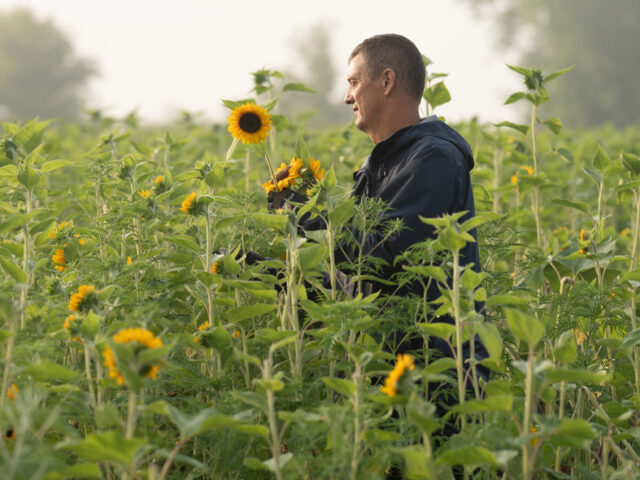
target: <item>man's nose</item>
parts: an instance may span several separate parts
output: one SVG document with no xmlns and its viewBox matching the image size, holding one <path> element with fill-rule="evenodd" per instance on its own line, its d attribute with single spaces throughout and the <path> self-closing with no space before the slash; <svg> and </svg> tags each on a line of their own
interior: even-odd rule
<svg viewBox="0 0 640 480">
<path fill-rule="evenodd" d="M 344 101 L 345 104 L 350 104 L 354 103 L 354 100 L 352 95 L 351 94 L 350 90 L 348 90 L 345 96 Z"/>
</svg>

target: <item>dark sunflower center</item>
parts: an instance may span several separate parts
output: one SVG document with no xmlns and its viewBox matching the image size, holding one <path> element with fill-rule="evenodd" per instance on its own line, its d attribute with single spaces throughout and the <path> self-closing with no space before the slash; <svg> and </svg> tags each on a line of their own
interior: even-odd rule
<svg viewBox="0 0 640 480">
<path fill-rule="evenodd" d="M 262 123 L 260 117 L 254 113 L 249 112 L 242 115 L 239 120 L 239 125 L 241 129 L 245 132 L 250 133 L 254 133 L 260 130 Z"/>
</svg>

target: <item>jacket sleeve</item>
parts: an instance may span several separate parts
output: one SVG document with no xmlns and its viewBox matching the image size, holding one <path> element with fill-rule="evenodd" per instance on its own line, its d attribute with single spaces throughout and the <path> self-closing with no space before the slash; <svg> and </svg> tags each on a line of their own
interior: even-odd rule
<svg viewBox="0 0 640 480">
<path fill-rule="evenodd" d="M 364 253 L 384 259 L 391 266 L 396 256 L 402 253 L 413 244 L 433 236 L 434 231 L 433 227 L 422 222 L 418 217 L 436 217 L 461 210 L 466 190 L 471 188 L 466 161 L 457 149 L 447 142 L 441 141 L 419 146 L 409 156 L 404 164 L 389 174 L 391 178 L 383 180 L 384 187 L 377 195 L 387 202 L 388 208 L 382 217 L 403 219 L 404 229 L 381 243 L 382 236 L 380 232 L 371 233 L 364 238 Z M 355 256 L 353 249 L 340 244 L 336 257 L 338 261 L 354 260 Z M 357 232 L 352 230 L 352 234 L 361 242 L 363 237 Z M 386 274 L 393 273 L 387 268 Z"/>
</svg>

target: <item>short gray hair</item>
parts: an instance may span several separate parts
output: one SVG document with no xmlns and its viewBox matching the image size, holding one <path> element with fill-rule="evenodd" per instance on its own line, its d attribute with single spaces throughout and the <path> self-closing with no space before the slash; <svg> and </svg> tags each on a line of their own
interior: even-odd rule
<svg viewBox="0 0 640 480">
<path fill-rule="evenodd" d="M 366 71 L 369 78 L 373 78 L 381 74 L 384 69 L 390 68 L 395 72 L 399 83 L 406 93 L 413 97 L 419 102 L 422 97 L 425 86 L 425 68 L 422 56 L 415 44 L 405 37 L 397 34 L 383 34 L 367 38 L 354 48 L 349 57 L 350 62 L 358 53 L 363 55 Z"/>
</svg>

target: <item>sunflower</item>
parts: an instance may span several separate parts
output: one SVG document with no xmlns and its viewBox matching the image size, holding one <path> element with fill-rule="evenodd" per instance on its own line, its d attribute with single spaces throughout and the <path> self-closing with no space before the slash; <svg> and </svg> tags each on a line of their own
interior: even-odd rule
<svg viewBox="0 0 640 480">
<path fill-rule="evenodd" d="M 216 274 L 218 271 L 218 269 L 219 265 L 217 261 L 213 263 L 210 270 L 212 274 Z"/>
<path fill-rule="evenodd" d="M 319 160 L 316 160 L 312 158 L 310 158 L 309 165 L 310 170 L 313 172 L 313 175 L 317 181 L 321 181 L 324 179 L 325 175 L 325 170 L 320 168 L 321 164 Z"/>
<path fill-rule="evenodd" d="M 61 221 L 58 225 L 54 230 L 53 232 L 49 234 L 49 238 L 51 239 L 55 239 L 58 235 L 60 233 L 64 230 L 67 225 L 69 225 L 69 222 L 65 221 Z"/>
<path fill-rule="evenodd" d="M 197 206 L 197 193 L 193 192 L 189 195 L 188 195 L 182 203 L 180 209 L 183 212 L 189 214 L 194 214 Z"/>
<path fill-rule="evenodd" d="M 72 311 L 76 312 L 90 309 L 96 302 L 97 298 L 95 294 L 95 287 L 92 285 L 80 285 L 77 292 L 72 295 L 69 302 L 68 307 Z"/>
<path fill-rule="evenodd" d="M 56 264 L 54 267 L 57 271 L 61 272 L 65 270 L 66 268 L 65 263 L 66 265 L 66 260 L 65 256 L 64 251 L 63 249 L 57 249 L 55 253 L 52 257 L 53 262 Z"/>
<path fill-rule="evenodd" d="M 132 342 L 136 342 L 148 348 L 160 348 L 163 344 L 161 338 L 155 337 L 151 331 L 137 327 L 139 328 L 127 328 L 122 330 L 113 336 L 113 340 L 118 343 L 125 344 Z"/>
<path fill-rule="evenodd" d="M 303 165 L 302 159 L 293 157 L 288 165 L 283 162 L 276 171 L 276 175 L 275 175 L 279 192 L 285 188 L 296 185 L 297 181 L 296 179 L 301 177 L 299 171 Z M 272 180 L 270 180 L 262 185 L 267 193 L 274 191 L 275 187 Z"/>
<path fill-rule="evenodd" d="M 154 180 L 154 184 L 156 184 L 160 183 L 164 181 L 164 177 L 162 175 L 158 175 Z"/>
<path fill-rule="evenodd" d="M 211 325 L 209 321 L 207 321 L 203 323 L 198 327 L 198 332 L 203 332 L 208 329 L 209 329 Z M 198 333 L 194 339 L 194 342 L 199 344 L 201 343 L 201 339 L 202 333 Z"/>
<path fill-rule="evenodd" d="M 143 198 L 147 198 L 151 196 L 151 191 L 147 189 L 144 189 L 138 192 L 141 197 Z"/>
<path fill-rule="evenodd" d="M 530 175 L 533 175 L 534 173 L 534 171 L 532 167 L 528 166 L 521 166 L 520 168 L 525 171 Z"/>
<path fill-rule="evenodd" d="M 140 328 L 125 328 L 113 336 L 114 341 L 121 344 L 134 344 L 134 350 L 136 354 L 145 349 L 152 349 L 162 347 L 163 343 L 161 339 L 155 336 L 151 331 Z M 125 384 L 125 379 L 117 367 L 117 362 L 115 352 L 110 347 L 106 347 L 103 351 L 103 356 L 104 360 L 103 365 L 109 369 L 109 377 L 115 379 L 119 385 Z M 138 373 L 155 380 L 157 377 L 159 369 L 157 365 L 143 364 L 138 367 Z"/>
<path fill-rule="evenodd" d="M 390 397 L 394 397 L 397 393 L 397 389 L 398 383 L 406 370 L 414 370 L 415 368 L 413 355 L 405 354 L 399 354 L 397 357 L 397 362 L 393 370 L 390 372 L 385 381 L 385 385 L 381 389 L 381 391 Z"/>
<path fill-rule="evenodd" d="M 254 144 L 265 140 L 271 127 L 271 116 L 263 107 L 250 102 L 237 107 L 233 110 L 228 118 L 228 130 L 236 140 L 240 140 L 244 143 Z"/>
</svg>

